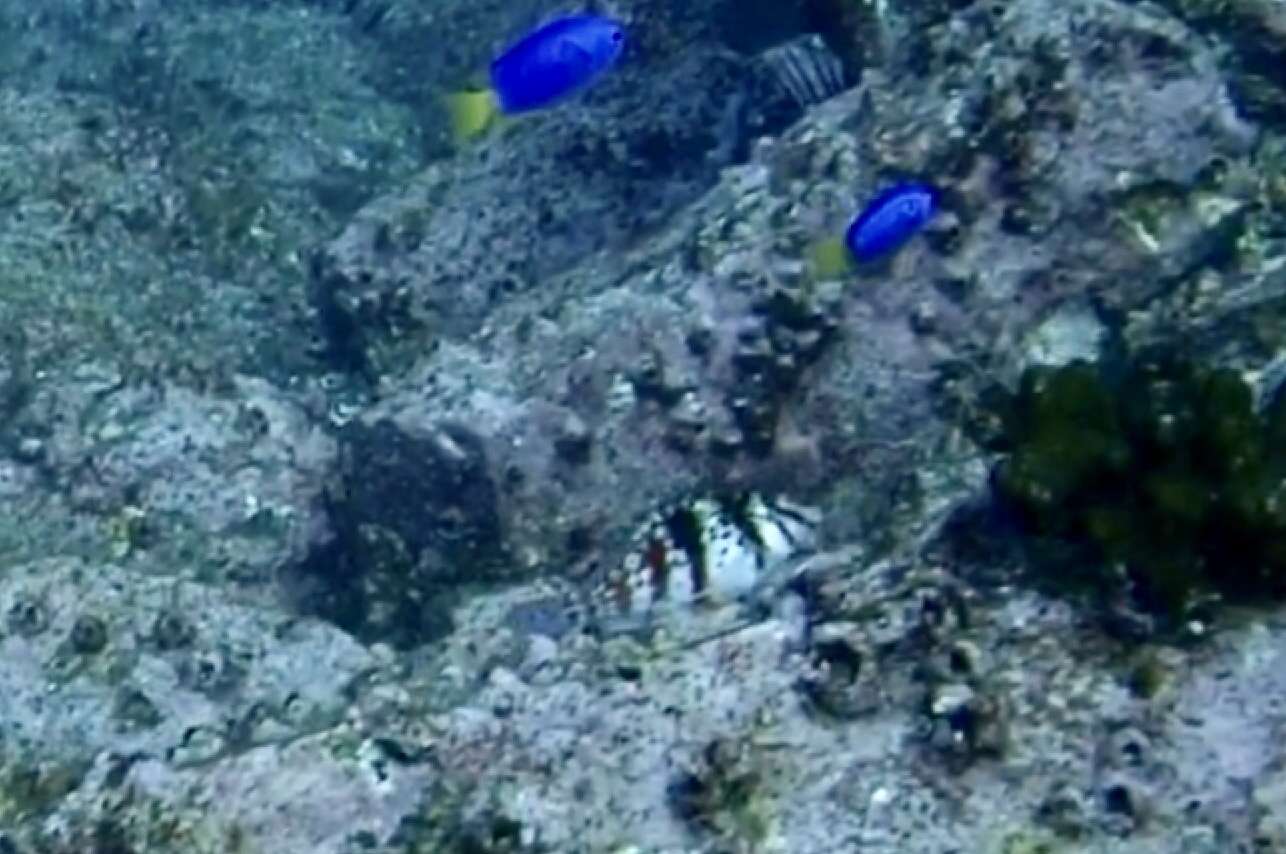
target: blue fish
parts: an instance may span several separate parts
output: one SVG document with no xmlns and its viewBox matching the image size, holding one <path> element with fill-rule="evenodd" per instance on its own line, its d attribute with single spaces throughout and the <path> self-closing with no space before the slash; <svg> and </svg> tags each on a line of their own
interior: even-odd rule
<svg viewBox="0 0 1286 854">
<path fill-rule="evenodd" d="M 898 250 L 933 217 L 939 205 L 939 190 L 925 183 L 908 182 L 895 185 L 882 191 L 864 208 L 847 229 L 844 242 L 855 259 L 860 262 L 872 261 Z"/>
<path fill-rule="evenodd" d="M 490 64 L 490 81 L 501 111 L 507 114 L 517 114 L 547 107 L 589 86 L 617 62 L 625 45 L 625 31 L 621 22 L 593 14 L 577 14 L 556 19 L 541 26 L 511 46 Z"/>
</svg>

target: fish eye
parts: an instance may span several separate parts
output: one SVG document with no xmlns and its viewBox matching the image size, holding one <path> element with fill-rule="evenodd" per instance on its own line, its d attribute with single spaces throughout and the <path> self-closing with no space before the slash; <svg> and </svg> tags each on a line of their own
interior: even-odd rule
<svg viewBox="0 0 1286 854">
<path fill-rule="evenodd" d="M 618 29 L 612 31 L 611 37 L 612 41 L 618 43 L 622 41 L 624 37 L 624 35 L 622 31 Z"/>
</svg>

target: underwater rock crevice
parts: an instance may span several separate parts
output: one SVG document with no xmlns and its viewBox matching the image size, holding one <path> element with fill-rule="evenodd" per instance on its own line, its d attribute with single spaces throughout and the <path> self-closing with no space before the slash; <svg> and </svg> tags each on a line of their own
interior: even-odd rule
<svg viewBox="0 0 1286 854">
<path fill-rule="evenodd" d="M 427 435 L 410 435 L 388 419 L 369 424 L 354 421 L 340 430 L 339 463 L 325 504 L 332 535 L 291 572 L 287 582 L 302 610 L 323 617 L 368 642 L 385 641 L 397 648 L 409 648 L 439 637 L 451 629 L 449 611 L 464 589 L 504 577 L 506 561 L 496 490 L 489 475 L 485 451 L 480 440 L 463 426 L 446 424 Z"/>
</svg>

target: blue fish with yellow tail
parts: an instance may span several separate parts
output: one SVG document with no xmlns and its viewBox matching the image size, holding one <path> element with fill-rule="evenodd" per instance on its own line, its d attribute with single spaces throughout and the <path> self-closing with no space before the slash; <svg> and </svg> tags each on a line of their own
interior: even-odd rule
<svg viewBox="0 0 1286 854">
<path fill-rule="evenodd" d="M 511 46 L 490 64 L 490 80 L 502 112 L 510 115 L 548 107 L 591 85 L 617 62 L 625 46 L 625 30 L 623 24 L 611 18 L 590 14 L 576 14 L 555 19 L 541 26 Z"/>
<path fill-rule="evenodd" d="M 454 139 L 462 143 L 484 132 L 492 126 L 499 115 L 513 115 L 535 111 L 551 106 L 589 87 L 616 64 L 624 49 L 626 38 L 624 24 L 612 18 L 585 13 L 560 17 L 542 25 L 513 44 L 492 61 L 489 69 L 490 87 L 484 90 L 458 93 L 445 97 Z"/>
<path fill-rule="evenodd" d="M 842 240 L 837 236 L 813 242 L 808 249 L 808 261 L 811 274 L 816 279 L 838 279 L 862 269 L 881 268 L 878 262 L 896 252 L 931 220 L 939 206 L 940 192 L 930 184 L 918 182 L 903 182 L 890 187 L 877 194 L 851 221 Z"/>
<path fill-rule="evenodd" d="M 853 221 L 846 232 L 845 243 L 854 258 L 861 263 L 873 261 L 896 251 L 928 223 L 938 209 L 940 196 L 936 188 L 926 183 L 908 182 L 895 185 L 876 195 Z"/>
</svg>

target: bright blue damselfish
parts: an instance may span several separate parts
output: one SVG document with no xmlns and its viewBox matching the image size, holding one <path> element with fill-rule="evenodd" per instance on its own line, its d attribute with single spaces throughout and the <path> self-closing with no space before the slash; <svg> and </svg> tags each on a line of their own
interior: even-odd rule
<svg viewBox="0 0 1286 854">
<path fill-rule="evenodd" d="M 590 14 L 577 14 L 556 19 L 543 25 L 504 51 L 490 66 L 491 83 L 502 111 L 507 114 L 521 113 L 547 107 L 588 86 L 616 63 L 624 47 L 625 35 L 622 24 L 612 19 Z"/>
<path fill-rule="evenodd" d="M 939 193 L 937 189 L 925 183 L 901 183 L 882 191 L 865 207 L 848 228 L 845 237 L 846 246 L 859 262 L 872 261 L 901 247 L 932 218 L 938 207 Z"/>
</svg>

